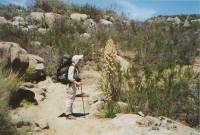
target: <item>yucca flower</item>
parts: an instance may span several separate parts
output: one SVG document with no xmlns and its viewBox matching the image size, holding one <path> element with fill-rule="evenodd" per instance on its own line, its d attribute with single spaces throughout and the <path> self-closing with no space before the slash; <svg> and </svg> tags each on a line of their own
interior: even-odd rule
<svg viewBox="0 0 200 135">
<path fill-rule="evenodd" d="M 104 70 L 106 75 L 109 76 L 115 71 L 115 65 L 117 54 L 116 46 L 115 45 L 112 39 L 109 39 L 106 43 L 104 54 Z"/>
</svg>

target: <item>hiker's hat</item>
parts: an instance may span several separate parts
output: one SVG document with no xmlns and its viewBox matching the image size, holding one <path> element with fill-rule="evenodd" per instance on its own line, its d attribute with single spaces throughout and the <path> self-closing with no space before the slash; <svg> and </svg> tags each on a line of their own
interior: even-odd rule
<svg viewBox="0 0 200 135">
<path fill-rule="evenodd" d="M 83 55 L 74 55 L 72 58 L 72 62 L 76 63 L 77 64 L 82 58 L 83 60 Z"/>
</svg>

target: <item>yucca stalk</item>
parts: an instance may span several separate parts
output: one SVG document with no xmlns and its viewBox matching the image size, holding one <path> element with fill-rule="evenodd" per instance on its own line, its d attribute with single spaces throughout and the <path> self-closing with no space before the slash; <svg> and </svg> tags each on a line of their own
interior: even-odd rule
<svg viewBox="0 0 200 135">
<path fill-rule="evenodd" d="M 117 70 L 116 63 L 117 52 L 116 47 L 112 39 L 109 39 L 106 43 L 104 54 L 104 61 L 102 77 L 103 88 L 104 90 L 107 94 L 109 100 L 117 100 L 118 96 L 118 94 L 117 90 L 115 86 L 116 85 L 115 83 Z"/>
</svg>

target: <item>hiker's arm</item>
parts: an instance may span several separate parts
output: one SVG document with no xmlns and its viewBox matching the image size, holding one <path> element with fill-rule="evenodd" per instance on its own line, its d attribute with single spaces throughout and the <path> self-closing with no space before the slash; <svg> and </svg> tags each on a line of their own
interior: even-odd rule
<svg viewBox="0 0 200 135">
<path fill-rule="evenodd" d="M 80 85 L 80 83 L 75 80 L 74 77 L 74 73 L 75 67 L 74 66 L 70 66 L 68 72 L 68 77 L 69 81 L 78 85 Z"/>
<path fill-rule="evenodd" d="M 70 66 L 68 72 L 68 78 L 70 82 L 75 82 L 74 76 L 74 72 L 75 68 L 72 66 Z"/>
</svg>

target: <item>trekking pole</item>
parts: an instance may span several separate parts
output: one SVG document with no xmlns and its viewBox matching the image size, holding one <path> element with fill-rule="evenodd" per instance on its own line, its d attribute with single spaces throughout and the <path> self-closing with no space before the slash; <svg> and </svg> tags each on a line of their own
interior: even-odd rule
<svg viewBox="0 0 200 135">
<path fill-rule="evenodd" d="M 82 90 L 82 86 L 81 84 L 81 89 L 82 101 L 84 113 L 85 116 L 85 110 L 84 99 Z"/>
</svg>

